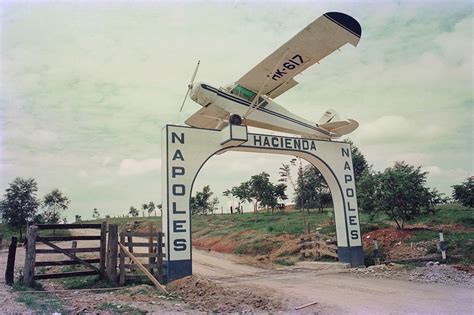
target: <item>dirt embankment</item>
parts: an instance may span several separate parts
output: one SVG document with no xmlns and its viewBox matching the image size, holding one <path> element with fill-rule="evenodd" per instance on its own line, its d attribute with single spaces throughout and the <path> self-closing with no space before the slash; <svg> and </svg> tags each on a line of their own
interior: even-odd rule
<svg viewBox="0 0 474 315">
<path fill-rule="evenodd" d="M 278 311 L 283 309 L 283 302 L 270 294 L 258 293 L 250 289 L 240 288 L 231 288 L 222 286 L 211 280 L 196 275 L 173 282 L 170 286 L 170 289 L 193 307 L 193 309 L 200 311 L 219 313 L 248 313 L 258 311 L 271 312 Z"/>
</svg>

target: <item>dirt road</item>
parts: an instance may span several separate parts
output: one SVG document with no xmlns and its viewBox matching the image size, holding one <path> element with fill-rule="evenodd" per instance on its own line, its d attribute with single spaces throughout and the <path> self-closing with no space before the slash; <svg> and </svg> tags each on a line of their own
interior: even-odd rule
<svg viewBox="0 0 474 315">
<path fill-rule="evenodd" d="M 301 263 L 296 266 L 275 269 L 255 267 L 245 264 L 242 258 L 234 255 L 214 252 L 193 248 L 193 272 L 214 280 L 224 285 L 238 287 L 243 286 L 266 292 L 271 292 L 287 301 L 292 310 L 295 306 L 317 301 L 317 305 L 304 309 L 305 313 L 317 311 L 321 314 L 338 314 L 342 313 L 361 314 L 405 314 L 409 313 L 424 314 L 474 314 L 474 289 L 464 286 L 459 286 L 430 283 L 424 283 L 390 279 L 362 278 L 350 274 L 342 264 L 324 263 Z"/>
<path fill-rule="evenodd" d="M 339 314 L 343 313 L 360 314 L 399 314 L 403 313 L 430 314 L 474 314 L 474 289 L 464 286 L 414 282 L 390 279 L 381 279 L 366 277 L 358 277 L 349 273 L 342 264 L 326 263 L 300 263 L 296 266 L 280 268 L 267 268 L 257 267 L 246 264 L 244 258 L 233 255 L 220 253 L 197 249 L 193 249 L 193 272 L 228 287 L 243 288 L 251 288 L 252 291 L 269 293 L 284 301 L 288 311 L 293 311 L 295 306 L 317 301 L 319 304 L 301 310 L 301 312 L 316 312 L 320 314 Z M 19 247 L 17 255 L 17 267 L 21 265 L 24 258 L 24 249 Z M 81 241 L 80 247 L 90 246 L 89 241 Z M 91 235 L 96 230 L 82 232 Z M 10 301 L 14 301 L 10 294 L 6 294 Z M 21 306 L 15 305 L 21 311 L 25 311 Z"/>
<path fill-rule="evenodd" d="M 194 272 L 216 280 L 230 286 L 244 285 L 266 290 L 287 298 L 292 306 L 318 301 L 317 305 L 305 311 L 318 311 L 323 314 L 338 314 L 342 313 L 361 314 L 375 313 L 382 314 L 414 313 L 419 314 L 473 314 L 474 290 L 467 287 L 420 283 L 401 280 L 365 278 L 359 278 L 350 274 L 341 265 L 312 263 L 307 263 L 292 267 L 277 269 L 265 269 L 239 264 L 237 257 L 231 255 L 193 249 L 193 264 Z"/>
</svg>

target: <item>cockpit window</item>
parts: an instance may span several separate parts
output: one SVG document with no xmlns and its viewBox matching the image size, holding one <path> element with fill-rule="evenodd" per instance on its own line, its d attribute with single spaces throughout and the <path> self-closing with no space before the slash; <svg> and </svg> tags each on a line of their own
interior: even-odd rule
<svg viewBox="0 0 474 315">
<path fill-rule="evenodd" d="M 253 99 L 257 96 L 255 95 L 257 94 L 252 91 L 239 85 L 236 85 L 231 91 L 231 93 L 245 99 L 249 101 L 253 101 Z"/>
</svg>

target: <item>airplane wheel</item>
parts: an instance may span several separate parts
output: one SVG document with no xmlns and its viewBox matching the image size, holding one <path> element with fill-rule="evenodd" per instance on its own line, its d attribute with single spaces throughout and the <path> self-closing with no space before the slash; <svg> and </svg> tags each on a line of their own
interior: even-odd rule
<svg viewBox="0 0 474 315">
<path fill-rule="evenodd" d="M 230 115 L 229 119 L 229 123 L 233 125 L 241 125 L 242 123 L 242 118 L 240 116 L 236 114 L 231 114 L 233 115 Z"/>
</svg>

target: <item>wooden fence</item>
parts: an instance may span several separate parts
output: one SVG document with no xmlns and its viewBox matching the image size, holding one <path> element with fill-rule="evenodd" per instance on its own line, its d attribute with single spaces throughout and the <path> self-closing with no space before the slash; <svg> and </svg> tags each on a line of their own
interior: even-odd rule
<svg viewBox="0 0 474 315">
<path fill-rule="evenodd" d="M 163 280 L 163 245 L 163 232 L 154 232 L 151 224 L 150 224 L 147 232 L 133 232 L 129 230 L 120 232 L 120 243 L 124 246 L 120 248 L 119 259 L 119 281 L 120 285 L 124 285 L 127 280 L 145 276 L 144 274 L 138 273 L 135 272 L 141 268 L 130 259 L 127 261 L 128 256 L 124 249 L 128 249 L 129 254 L 130 254 L 137 258 L 147 258 L 142 265 L 151 275 L 161 283 Z M 145 248 L 145 250 L 139 250 L 136 248 Z"/>
<path fill-rule="evenodd" d="M 29 226 L 27 232 L 27 240 L 23 280 L 25 284 L 30 285 L 36 280 L 93 275 L 99 275 L 101 279 L 105 276 L 106 244 L 107 224 L 104 222 L 101 224 L 40 224 Z M 100 230 L 100 235 L 63 236 L 42 236 L 38 235 L 38 231 L 52 229 L 96 229 Z M 84 271 L 62 272 L 39 274 L 35 274 L 35 267 L 58 266 L 64 266 L 67 265 L 81 265 L 86 266 L 89 270 Z M 67 260 L 53 261 L 48 260 L 44 261 L 36 261 L 36 255 L 40 254 L 62 254 L 71 259 Z M 84 241 L 86 240 L 95 240 L 99 241 L 98 247 L 83 247 L 77 248 L 77 241 Z M 92 258 L 79 258 L 76 253 L 98 253 L 98 257 Z M 63 242 L 65 241 L 72 241 L 73 246 L 70 248 L 62 248 L 55 244 L 55 242 Z M 46 249 L 37 248 L 37 243 L 42 243 L 50 247 Z M 92 264 L 98 264 L 98 266 Z"/>
<path fill-rule="evenodd" d="M 336 238 L 325 235 L 316 232 L 314 233 L 306 234 L 301 237 L 299 245 L 302 258 L 312 257 L 316 260 L 318 260 L 323 256 L 329 256 L 338 259 Z"/>
</svg>

